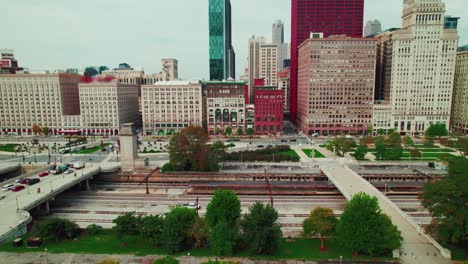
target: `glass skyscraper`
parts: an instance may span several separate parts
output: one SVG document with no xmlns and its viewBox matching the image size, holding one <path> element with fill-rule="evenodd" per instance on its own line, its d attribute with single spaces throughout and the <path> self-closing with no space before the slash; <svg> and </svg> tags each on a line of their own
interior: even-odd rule
<svg viewBox="0 0 468 264">
<path fill-rule="evenodd" d="M 209 0 L 209 43 L 210 65 L 210 80 L 226 80 L 230 78 L 235 79 L 235 54 L 232 46 L 231 19 L 231 7 L 230 0 Z"/>
</svg>

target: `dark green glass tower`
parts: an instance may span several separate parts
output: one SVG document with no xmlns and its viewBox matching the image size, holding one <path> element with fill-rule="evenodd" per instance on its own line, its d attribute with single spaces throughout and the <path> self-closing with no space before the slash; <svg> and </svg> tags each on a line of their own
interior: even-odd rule
<svg viewBox="0 0 468 264">
<path fill-rule="evenodd" d="M 209 42 L 210 64 L 210 80 L 226 80 L 229 78 L 235 79 L 235 54 L 232 46 L 231 31 L 231 7 L 230 0 L 209 0 Z"/>
</svg>

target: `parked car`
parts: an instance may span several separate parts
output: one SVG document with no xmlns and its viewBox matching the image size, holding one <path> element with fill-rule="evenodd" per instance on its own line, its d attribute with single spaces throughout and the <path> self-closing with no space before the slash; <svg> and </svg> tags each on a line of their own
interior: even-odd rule
<svg viewBox="0 0 468 264">
<path fill-rule="evenodd" d="M 286 139 L 282 139 L 281 142 L 287 142 L 287 140 Z"/>
<path fill-rule="evenodd" d="M 72 170 L 74 169 L 69 169 L 65 171 L 66 174 L 70 174 L 76 171 Z"/>
<path fill-rule="evenodd" d="M 17 192 L 22 190 L 26 188 L 25 187 L 24 185 L 18 185 L 14 186 L 11 190 L 14 192 Z"/>
<path fill-rule="evenodd" d="M 19 183 L 23 180 L 25 179 L 22 177 L 17 179 L 16 178 L 15 183 Z"/>
<path fill-rule="evenodd" d="M 290 142 L 296 142 L 298 140 L 296 139 L 290 139 Z"/>
<path fill-rule="evenodd" d="M 187 203 L 189 204 L 184 204 L 183 206 L 190 209 L 201 209 L 201 206 L 199 204 L 191 203 Z"/>
<path fill-rule="evenodd" d="M 40 180 L 39 178 L 31 178 L 33 179 L 29 179 L 27 183 L 29 185 L 33 185 L 41 181 Z"/>
<path fill-rule="evenodd" d="M 22 179 L 18 182 L 21 184 L 27 184 L 29 180 L 30 179 Z"/>
<path fill-rule="evenodd" d="M 11 188 L 15 185 L 13 184 L 7 184 L 3 186 L 2 185 L 2 190 L 7 191 L 11 190 Z"/>
<path fill-rule="evenodd" d="M 49 175 L 49 173 L 47 172 L 41 172 L 41 174 L 40 172 L 38 176 L 40 177 L 44 177 Z"/>
</svg>

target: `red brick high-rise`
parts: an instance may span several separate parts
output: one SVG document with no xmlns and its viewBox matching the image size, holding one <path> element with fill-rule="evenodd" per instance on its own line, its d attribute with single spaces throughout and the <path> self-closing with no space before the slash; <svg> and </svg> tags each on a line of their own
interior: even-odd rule
<svg viewBox="0 0 468 264">
<path fill-rule="evenodd" d="M 305 40 L 309 38 L 311 32 L 318 33 L 324 33 L 324 38 L 333 35 L 338 35 L 345 34 L 351 37 L 362 37 L 363 27 L 364 5 L 364 0 L 291 0 L 291 66 L 290 109 L 292 122 L 295 121 L 297 116 L 297 80 L 298 58 L 298 46 Z"/>
</svg>

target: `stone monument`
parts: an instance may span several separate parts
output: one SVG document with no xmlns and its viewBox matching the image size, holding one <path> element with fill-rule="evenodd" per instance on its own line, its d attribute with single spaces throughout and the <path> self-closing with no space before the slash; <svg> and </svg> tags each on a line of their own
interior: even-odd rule
<svg viewBox="0 0 468 264">
<path fill-rule="evenodd" d="M 121 168 L 122 172 L 133 172 L 144 169 L 148 166 L 148 158 L 142 158 L 138 157 L 137 150 L 137 135 L 135 127 L 133 123 L 125 123 L 127 124 L 122 124 L 119 135 L 120 139 Z"/>
</svg>

